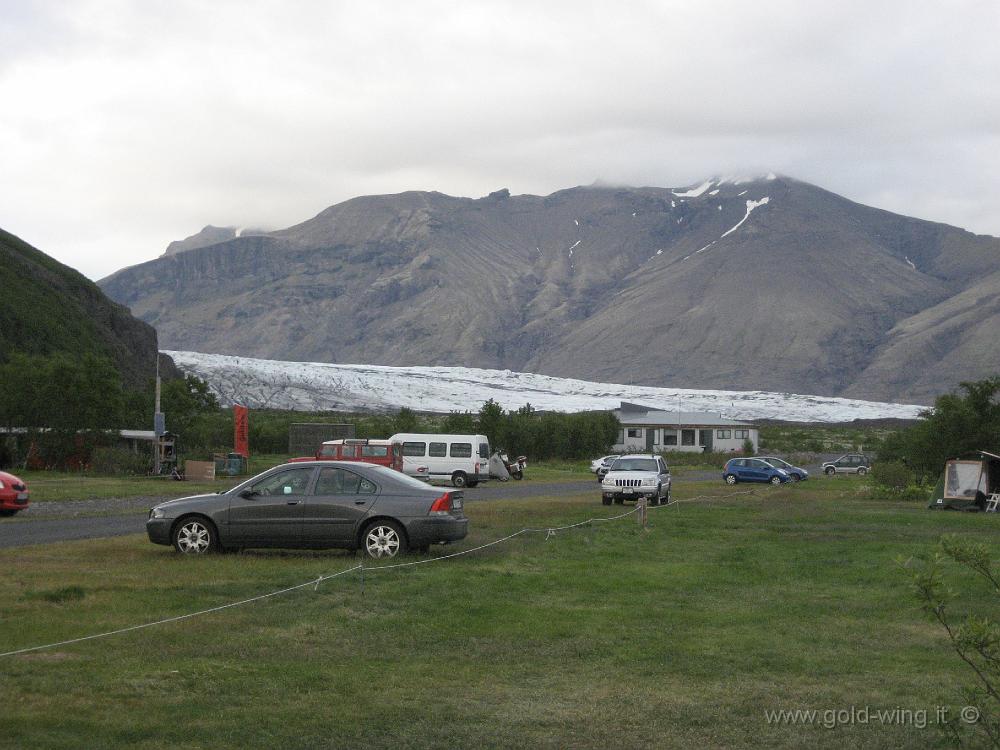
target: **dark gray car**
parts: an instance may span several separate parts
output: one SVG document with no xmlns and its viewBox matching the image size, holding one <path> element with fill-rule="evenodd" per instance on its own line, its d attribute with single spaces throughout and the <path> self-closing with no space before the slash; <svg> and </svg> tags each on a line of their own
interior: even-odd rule
<svg viewBox="0 0 1000 750">
<path fill-rule="evenodd" d="M 357 462 L 315 461 L 285 464 L 269 470 L 225 492 L 178 499 L 160 504 L 151 509 L 146 527 L 151 542 L 174 546 L 180 553 L 191 554 L 255 547 L 364 549 L 370 557 L 393 557 L 410 549 L 425 550 L 432 544 L 462 540 L 468 533 L 468 520 L 463 513 L 463 492 L 438 489 L 386 467 Z"/>
</svg>

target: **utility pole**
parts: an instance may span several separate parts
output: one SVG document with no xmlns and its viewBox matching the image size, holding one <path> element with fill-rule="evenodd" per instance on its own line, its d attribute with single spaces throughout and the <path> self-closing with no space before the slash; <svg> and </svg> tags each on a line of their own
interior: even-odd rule
<svg viewBox="0 0 1000 750">
<path fill-rule="evenodd" d="M 157 350 L 156 358 L 155 396 L 154 411 L 154 474 L 158 476 L 161 470 L 161 440 L 162 436 L 165 431 L 165 421 L 164 416 L 161 411 L 161 381 L 159 369 L 159 353 Z"/>
</svg>

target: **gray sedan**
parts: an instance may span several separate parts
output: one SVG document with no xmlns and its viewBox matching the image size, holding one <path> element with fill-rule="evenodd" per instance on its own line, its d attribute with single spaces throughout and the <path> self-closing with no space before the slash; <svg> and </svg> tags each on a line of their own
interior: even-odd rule
<svg viewBox="0 0 1000 750">
<path fill-rule="evenodd" d="M 148 536 L 154 543 L 174 546 L 180 553 L 193 554 L 256 547 L 364 549 L 371 558 L 393 557 L 410 549 L 424 551 L 432 544 L 462 540 L 468 533 L 468 520 L 463 513 L 463 492 L 438 489 L 386 467 L 358 462 L 314 461 L 285 464 L 269 470 L 225 492 L 171 500 L 152 507 L 146 525 Z"/>
</svg>

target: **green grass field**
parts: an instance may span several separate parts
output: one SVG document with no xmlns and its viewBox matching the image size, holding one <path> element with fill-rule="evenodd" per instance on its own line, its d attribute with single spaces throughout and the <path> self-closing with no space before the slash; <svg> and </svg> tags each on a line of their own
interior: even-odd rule
<svg viewBox="0 0 1000 750">
<path fill-rule="evenodd" d="M 769 726 L 764 711 L 787 709 L 846 710 L 854 708 L 925 710 L 932 724 L 936 705 L 961 706 L 958 689 L 971 680 L 937 628 L 922 615 L 896 558 L 928 552 L 944 532 L 996 542 L 1000 517 L 926 511 L 923 504 L 866 500 L 861 481 L 839 477 L 651 510 L 645 531 L 631 517 L 553 534 L 529 534 L 463 557 L 390 571 L 348 575 L 238 608 L 107 638 L 0 659 L 0 746 L 41 748 L 444 747 L 934 747 L 941 740 L 934 728 L 905 724 Z M 137 536 L 0 551 L 0 652 L 64 640 L 209 608 L 315 579 L 357 565 L 358 557 L 342 552 L 256 552 L 189 560 Z M 472 548 L 528 526 L 545 528 L 622 511 L 602 506 L 595 490 L 578 496 L 469 503 L 471 538 L 437 553 Z M 962 592 L 955 611 L 996 611 L 984 588 L 951 568 L 948 581 Z M 677 484 L 675 498 L 731 493 L 721 482 Z"/>
</svg>

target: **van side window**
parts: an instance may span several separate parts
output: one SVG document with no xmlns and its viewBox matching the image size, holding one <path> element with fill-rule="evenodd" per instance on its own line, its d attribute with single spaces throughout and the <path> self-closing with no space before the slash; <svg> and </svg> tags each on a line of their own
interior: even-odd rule
<svg viewBox="0 0 1000 750">
<path fill-rule="evenodd" d="M 421 457 L 425 456 L 426 444 L 422 442 L 403 442 L 403 455 L 409 457 Z"/>
<path fill-rule="evenodd" d="M 447 444 L 443 442 L 431 442 L 429 445 L 429 456 L 434 457 L 447 457 Z"/>
<path fill-rule="evenodd" d="M 450 456 L 454 458 L 468 458 L 472 456 L 472 443 L 452 443 L 450 447 Z"/>
<path fill-rule="evenodd" d="M 361 455 L 364 457 L 386 457 L 388 454 L 388 446 L 367 445 L 361 446 Z"/>
<path fill-rule="evenodd" d="M 478 454 L 480 458 L 488 459 L 490 454 L 489 447 L 489 443 L 479 443 L 479 450 Z"/>
<path fill-rule="evenodd" d="M 323 458 L 336 458 L 338 454 L 337 453 L 338 446 L 334 445 L 323 445 L 320 451 L 319 456 Z"/>
</svg>

